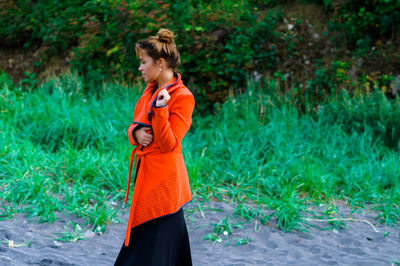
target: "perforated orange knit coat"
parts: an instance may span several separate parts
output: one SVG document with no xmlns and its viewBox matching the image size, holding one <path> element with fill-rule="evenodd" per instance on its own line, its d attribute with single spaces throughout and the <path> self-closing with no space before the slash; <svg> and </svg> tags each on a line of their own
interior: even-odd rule
<svg viewBox="0 0 400 266">
<path fill-rule="evenodd" d="M 195 103 L 193 95 L 184 85 L 179 74 L 175 74 L 174 78 L 164 86 L 152 93 L 158 84 L 154 83 L 149 83 L 135 106 L 134 115 L 134 121 L 127 130 L 130 144 L 136 146 L 132 151 L 130 160 L 128 185 L 126 193 L 125 204 L 127 203 L 134 155 L 136 154 L 136 177 L 124 246 L 128 246 L 131 228 L 157 218 L 177 212 L 182 207 L 192 199 L 188 177 L 181 150 L 182 150 L 181 141 L 192 124 L 192 114 Z M 151 127 L 153 135 L 153 141 L 146 147 L 139 145 L 133 137 L 132 132 L 139 125 Z M 166 106 L 156 107 L 155 105 L 158 93 L 165 87 L 171 97 Z"/>
</svg>

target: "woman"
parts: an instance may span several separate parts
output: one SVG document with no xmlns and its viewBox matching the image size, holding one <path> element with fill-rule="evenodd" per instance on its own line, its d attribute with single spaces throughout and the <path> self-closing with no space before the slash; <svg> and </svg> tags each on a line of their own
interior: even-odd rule
<svg viewBox="0 0 400 266">
<path fill-rule="evenodd" d="M 130 212 L 125 241 L 114 265 L 192 265 L 188 233 L 184 219 L 183 206 L 191 201 L 191 192 L 187 173 L 183 159 L 181 141 L 190 127 L 192 114 L 195 104 L 193 95 L 182 82 L 181 77 L 176 71 L 180 61 L 179 54 L 175 45 L 172 32 L 161 28 L 157 34 L 137 43 L 135 48 L 137 57 L 141 60 L 139 70 L 148 85 L 135 106 L 134 115 L 134 121 L 128 129 L 129 142 L 135 146 L 131 154 L 129 172 L 128 186 L 126 194 L 125 204 L 128 198 L 133 158 L 136 153 L 136 171 Z"/>
</svg>

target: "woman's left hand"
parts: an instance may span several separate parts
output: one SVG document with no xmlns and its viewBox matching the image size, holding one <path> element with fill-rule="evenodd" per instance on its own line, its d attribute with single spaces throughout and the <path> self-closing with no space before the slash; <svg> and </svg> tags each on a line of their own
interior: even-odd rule
<svg viewBox="0 0 400 266">
<path fill-rule="evenodd" d="M 164 89 L 160 91 L 157 97 L 156 106 L 158 107 L 162 106 L 167 105 L 168 102 L 170 98 L 170 96 L 166 89 Z"/>
</svg>

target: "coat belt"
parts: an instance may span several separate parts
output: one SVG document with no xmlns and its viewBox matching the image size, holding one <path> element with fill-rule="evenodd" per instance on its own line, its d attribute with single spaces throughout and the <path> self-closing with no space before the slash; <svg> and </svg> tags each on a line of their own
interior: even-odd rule
<svg viewBox="0 0 400 266">
<path fill-rule="evenodd" d="M 135 147 L 132 151 L 130 156 L 129 171 L 129 175 L 128 179 L 127 188 L 125 199 L 125 204 L 127 204 L 127 201 L 129 196 L 129 192 L 131 177 L 133 163 L 134 155 L 136 154 L 138 158 L 139 157 L 137 166 L 135 174 L 135 182 L 137 177 L 137 176 L 139 169 L 139 168 L 141 161 L 145 154 L 143 153 L 138 153 L 136 152 L 141 150 L 137 147 Z M 129 216 L 125 240 L 125 246 L 129 246 L 129 242 L 132 224 L 133 222 L 133 215 L 135 206 L 132 205 L 134 199 L 133 198 L 134 194 L 132 197 L 132 201 Z"/>
</svg>

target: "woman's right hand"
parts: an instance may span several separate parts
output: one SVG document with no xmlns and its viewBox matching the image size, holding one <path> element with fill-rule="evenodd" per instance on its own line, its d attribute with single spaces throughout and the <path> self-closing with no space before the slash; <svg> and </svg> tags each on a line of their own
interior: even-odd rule
<svg viewBox="0 0 400 266">
<path fill-rule="evenodd" d="M 135 136 L 139 144 L 144 146 L 145 147 L 149 145 L 152 141 L 153 139 L 153 135 L 146 132 L 146 131 L 152 129 L 149 127 L 142 127 L 139 129 L 134 131 Z"/>
</svg>

